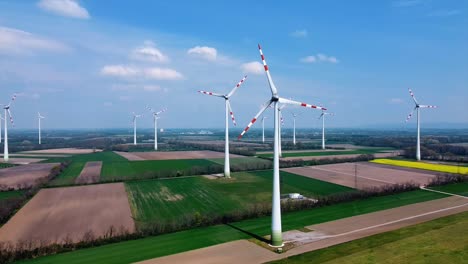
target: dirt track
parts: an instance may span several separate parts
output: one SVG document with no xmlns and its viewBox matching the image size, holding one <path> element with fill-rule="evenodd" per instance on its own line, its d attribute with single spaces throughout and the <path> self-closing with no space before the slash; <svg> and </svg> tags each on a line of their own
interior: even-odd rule
<svg viewBox="0 0 468 264">
<path fill-rule="evenodd" d="M 160 152 L 115 152 L 115 153 L 120 155 L 125 158 L 131 161 L 146 160 L 166 160 L 189 159 L 205 159 L 224 158 L 224 152 L 206 151 L 182 151 Z M 243 157 L 239 155 L 230 154 L 230 158 Z"/>
<path fill-rule="evenodd" d="M 289 231 L 284 234 L 285 238 L 295 239 L 298 246 L 280 255 L 272 252 L 246 240 L 235 241 L 154 259 L 147 260 L 139 263 L 143 264 L 196 263 L 218 264 L 227 263 L 262 263 L 287 257 L 361 238 L 380 233 L 389 231 L 458 213 L 468 211 L 468 199 L 456 197 L 450 197 L 437 200 L 420 203 L 377 212 L 338 220 L 311 226 L 308 227 L 317 231 L 305 233 L 297 231 Z M 447 209 L 451 207 L 457 207 L 455 208 Z"/>
<path fill-rule="evenodd" d="M 18 189 L 22 189 L 30 187 L 36 185 L 37 181 L 48 176 L 50 172 L 53 167 L 59 165 L 59 163 L 45 163 L 41 164 L 34 164 L 22 165 L 8 168 L 0 169 L 0 190 L 4 190 L 9 188 Z"/>
<path fill-rule="evenodd" d="M 79 176 L 76 178 L 75 183 L 80 184 L 86 184 L 95 183 L 99 182 L 101 171 L 102 165 L 102 161 L 95 161 L 93 162 L 87 162 L 81 172 Z"/>
<path fill-rule="evenodd" d="M 288 172 L 329 182 L 355 188 L 355 164 L 357 167 L 357 188 L 362 189 L 390 184 L 413 182 L 420 185 L 428 183 L 436 175 L 419 170 L 418 172 L 393 169 L 388 167 L 376 166 L 372 163 L 362 162 L 358 163 L 346 163 L 323 165 L 306 167 L 288 168 L 283 170 Z"/>
<path fill-rule="evenodd" d="M 123 183 L 114 183 L 112 184 L 106 184 L 61 188 L 43 189 L 34 197 L 0 229 L 0 241 L 17 241 L 22 240 L 45 241 L 48 243 L 55 241 L 62 242 L 67 236 L 74 241 L 81 239 L 87 231 L 92 231 L 95 236 L 103 236 L 113 225 L 117 231 L 122 227 L 133 233 L 135 229 L 125 188 Z"/>
<path fill-rule="evenodd" d="M 10 157 L 7 163 L 21 165 L 25 165 L 33 163 L 37 163 L 45 160 L 48 158 L 42 158 L 44 159 L 38 158 L 20 157 Z M 3 162 L 3 161 L 4 160 L 0 161 Z"/>
</svg>

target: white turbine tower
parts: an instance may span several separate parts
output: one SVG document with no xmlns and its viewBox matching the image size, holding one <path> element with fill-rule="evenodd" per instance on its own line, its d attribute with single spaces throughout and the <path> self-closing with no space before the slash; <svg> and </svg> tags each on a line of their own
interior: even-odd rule
<svg viewBox="0 0 468 264">
<path fill-rule="evenodd" d="M 136 122 L 137 118 L 142 117 L 142 115 L 138 115 L 134 113 L 136 112 L 133 112 L 133 119 L 134 135 L 134 145 L 137 145 L 136 129 Z"/>
<path fill-rule="evenodd" d="M 244 76 L 242 80 L 238 82 L 234 88 L 229 93 L 225 95 L 211 92 L 201 91 L 197 91 L 203 94 L 219 97 L 224 98 L 225 100 L 225 153 L 224 172 L 224 176 L 227 178 L 231 177 L 230 176 L 230 171 L 229 148 L 229 125 L 228 127 L 229 119 L 229 113 L 230 115 L 233 123 L 236 127 L 236 122 L 234 116 L 230 103 L 229 99 L 237 90 L 240 87 L 247 77 L 248 76 Z"/>
<path fill-rule="evenodd" d="M 272 219 L 271 242 L 272 247 L 283 247 L 281 217 L 280 185 L 279 168 L 279 123 L 280 121 L 278 107 L 279 109 L 279 103 L 296 105 L 313 108 L 326 110 L 326 109 L 318 106 L 312 105 L 291 100 L 279 97 L 277 89 L 273 82 L 260 45 L 258 46 L 272 95 L 270 99 L 266 103 L 265 107 L 262 108 L 239 136 L 239 140 L 250 128 L 256 121 L 259 116 L 272 104 L 274 108 L 274 142 L 273 175 L 273 184 L 272 207 Z"/>
<path fill-rule="evenodd" d="M 0 144 L 2 141 L 2 130 L 1 132 L 2 128 L 2 122 L 4 119 L 2 116 L 1 112 L 0 114 Z"/>
<path fill-rule="evenodd" d="M 158 116 L 162 113 L 166 111 L 166 109 L 163 109 L 157 112 L 151 108 L 147 106 L 147 109 L 153 114 L 154 122 L 154 149 L 157 150 L 158 150 L 158 146 L 157 129 L 158 131 L 157 121 L 160 117 Z"/>
<path fill-rule="evenodd" d="M 293 144 L 295 147 L 296 143 L 296 117 L 300 116 L 298 115 L 300 114 L 292 113 L 293 119 Z"/>
<path fill-rule="evenodd" d="M 46 117 L 42 116 L 38 111 L 38 142 L 40 146 L 41 142 L 41 119 L 43 119 Z"/>
<path fill-rule="evenodd" d="M 420 108 L 437 108 L 437 106 L 427 105 L 423 105 L 419 104 L 413 93 L 411 89 L 409 89 L 409 92 L 415 104 L 415 107 L 407 117 L 406 120 L 407 123 L 412 116 L 415 109 L 417 113 L 417 137 L 416 154 L 416 158 L 419 162 L 421 160 L 420 147 Z"/>
<path fill-rule="evenodd" d="M 318 119 L 322 119 L 322 149 L 326 150 L 325 143 L 325 116 L 328 115 L 334 115 L 331 113 L 327 113 L 329 112 L 322 111 L 322 113 L 319 117 Z"/>
<path fill-rule="evenodd" d="M 16 97 L 16 95 L 13 95 L 10 102 L 6 105 L 0 104 L 1 105 L 3 106 L 4 112 L 4 157 L 4 161 L 7 162 L 8 162 L 9 158 L 8 145 L 8 129 L 7 124 L 8 124 L 7 120 L 8 118 L 6 117 L 9 117 L 11 123 L 13 126 L 13 119 L 11 114 L 10 107 L 13 101 L 15 101 Z"/>
<path fill-rule="evenodd" d="M 265 119 L 269 118 L 265 116 L 263 116 L 262 119 L 262 141 L 264 144 L 265 140 L 265 127 L 264 123 Z"/>
</svg>

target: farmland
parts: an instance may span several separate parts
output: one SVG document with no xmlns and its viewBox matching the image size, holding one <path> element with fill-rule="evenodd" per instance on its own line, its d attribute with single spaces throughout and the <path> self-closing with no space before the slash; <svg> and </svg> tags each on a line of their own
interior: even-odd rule
<svg viewBox="0 0 468 264">
<path fill-rule="evenodd" d="M 444 192 L 456 194 L 468 197 L 468 182 L 461 182 L 463 183 L 450 184 L 441 186 L 429 187 L 429 189 L 431 189 Z"/>
<path fill-rule="evenodd" d="M 262 236 L 270 233 L 270 216 L 233 223 L 239 230 L 226 225 L 219 225 L 195 229 L 162 235 L 86 249 L 24 261 L 19 263 L 66 263 L 70 264 L 79 263 L 129 263 L 167 255 L 240 239 L 250 238 L 245 231 Z M 446 197 L 446 195 L 419 190 L 410 192 L 361 200 L 284 214 L 283 219 L 283 231 L 301 228 L 307 225 L 316 224 L 343 218 L 401 206 Z"/>
<path fill-rule="evenodd" d="M 376 159 L 371 162 L 381 164 L 390 165 L 403 167 L 419 169 L 435 171 L 446 173 L 468 174 L 468 167 L 461 166 L 457 166 L 441 164 L 437 164 L 422 162 L 402 160 L 388 159 Z"/>
<path fill-rule="evenodd" d="M 282 155 L 283 158 L 297 157 L 326 156 L 343 155 L 366 154 L 372 154 L 379 153 L 391 150 L 392 149 L 386 148 L 363 148 L 361 149 L 348 150 L 332 151 L 321 151 L 299 152 L 283 152 Z M 269 154 L 259 154 L 258 157 L 267 158 L 272 158 L 274 154 L 270 153 L 267 153 Z"/>
<path fill-rule="evenodd" d="M 342 263 L 457 263 L 464 263 L 468 257 L 468 252 L 465 247 L 468 243 L 468 237 L 464 235 L 468 221 L 468 212 L 458 214 L 449 216 L 397 230 L 384 233 L 315 251 L 310 252 L 270 263 L 281 264 L 294 264 L 311 263 L 311 259 L 315 263 L 325 263 L 329 264 Z"/>
<path fill-rule="evenodd" d="M 12 198 L 19 197 L 23 195 L 24 193 L 24 191 L 18 190 L 14 191 L 6 191 L 0 192 L 0 200 L 2 200 Z"/>
<path fill-rule="evenodd" d="M 243 209 L 254 203 L 267 203 L 271 202 L 272 176 L 272 171 L 245 172 L 234 173 L 231 179 L 220 178 L 212 180 L 202 177 L 195 177 L 167 180 L 154 180 L 127 182 L 126 186 L 134 217 L 139 221 L 164 220 L 173 220 L 185 214 L 192 215 L 197 212 L 206 215 L 215 214 L 221 214 Z M 315 197 L 344 192 L 353 190 L 346 187 L 308 178 L 285 172 L 281 172 L 282 188 L 282 193 L 300 193 L 308 197 Z"/>
<path fill-rule="evenodd" d="M 55 161 L 61 161 L 70 160 L 72 161 L 68 168 L 64 172 L 51 182 L 51 186 L 56 186 L 72 184 L 79 175 L 87 162 L 96 161 L 102 161 L 101 181 L 115 181 L 133 179 L 143 177 L 147 172 L 168 171 L 182 171 L 196 166 L 203 167 L 215 166 L 219 168 L 218 171 L 221 171 L 220 166 L 210 161 L 201 159 L 181 160 L 157 160 L 129 161 L 121 156 L 111 152 L 101 152 L 97 153 L 76 155 L 70 158 L 53 158 L 48 160 L 48 162 Z"/>
</svg>

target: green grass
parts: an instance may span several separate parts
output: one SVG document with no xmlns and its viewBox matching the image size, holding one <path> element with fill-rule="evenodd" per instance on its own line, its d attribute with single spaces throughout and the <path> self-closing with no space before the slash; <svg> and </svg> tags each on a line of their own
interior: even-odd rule
<svg viewBox="0 0 468 264">
<path fill-rule="evenodd" d="M 240 158 L 230 158 L 230 165 L 244 165 L 248 166 L 250 164 L 263 164 L 271 166 L 271 161 L 266 160 L 255 157 L 242 157 Z M 208 160 L 221 165 L 224 165 L 224 158 L 218 158 L 214 159 L 208 159 Z"/>
<path fill-rule="evenodd" d="M 267 171 L 245 172 L 233 173 L 231 179 L 220 178 L 212 180 L 201 177 L 195 177 L 164 180 L 152 180 L 127 182 L 126 187 L 134 218 L 140 221 L 173 220 L 185 214 L 192 215 L 197 212 L 206 215 L 214 212 L 221 214 L 243 209 L 254 203 L 267 203 L 271 202 L 272 178 L 272 170 Z M 315 197 L 350 191 L 354 189 L 301 176 L 286 172 L 281 172 L 281 193 L 300 193 L 308 197 Z"/>
<path fill-rule="evenodd" d="M 174 233 L 117 243 L 55 255 L 49 256 L 21 262 L 22 263 L 36 263 L 40 264 L 51 263 L 65 263 L 69 264 L 88 263 L 104 264 L 109 263 L 129 263 L 168 255 L 209 246 L 240 239 L 251 238 L 246 233 L 225 225 L 218 225 L 209 227 L 193 229 Z M 446 197 L 446 195 L 420 190 L 410 192 L 356 201 L 291 213 L 283 214 L 283 231 L 300 228 L 305 226 L 343 218 L 397 207 L 405 205 Z M 233 225 L 245 231 L 263 236 L 269 233 L 271 221 L 270 216 L 234 223 Z"/>
<path fill-rule="evenodd" d="M 441 186 L 429 187 L 429 189 L 431 189 L 445 192 L 450 193 L 456 194 L 468 197 L 468 182 L 461 182 L 463 183 L 458 183 L 445 185 Z"/>
<path fill-rule="evenodd" d="M 375 235 L 330 247 L 306 253 L 270 263 L 281 264 L 324 263 L 330 264 L 347 263 L 351 264 L 370 263 L 386 263 L 390 264 L 395 263 L 467 263 L 468 257 L 468 238 L 465 234 L 468 223 L 468 212 L 445 217 L 427 222 L 380 234 Z"/>
<path fill-rule="evenodd" d="M 138 178 L 144 176 L 144 174 L 164 170 L 171 170 L 173 171 L 189 169 L 195 166 L 205 167 L 215 165 L 215 163 L 210 161 L 201 159 L 181 160 L 130 161 L 113 152 L 108 151 L 106 152 L 100 152 L 96 153 L 75 155 L 71 157 L 63 157 L 51 158 L 44 162 L 62 162 L 68 160 L 72 161 L 67 169 L 50 183 L 51 186 L 56 186 L 73 184 L 77 176 L 78 177 L 86 163 L 90 161 L 102 161 L 101 179 L 102 181 L 129 180 Z"/>
<path fill-rule="evenodd" d="M 22 196 L 24 193 L 24 191 L 16 190 L 18 191 L 4 191 L 0 192 L 0 200 L 9 199 L 9 198 L 18 197 Z"/>
<path fill-rule="evenodd" d="M 343 155 L 358 154 L 372 154 L 379 153 L 385 151 L 392 150 L 388 148 L 371 148 L 365 149 L 366 148 L 362 149 L 351 150 L 335 151 L 328 151 L 306 152 L 283 152 L 281 156 L 285 158 L 290 157 L 298 157 L 319 156 Z M 269 158 L 273 157 L 273 153 L 270 153 L 266 154 L 259 154 L 258 157 Z"/>
<path fill-rule="evenodd" d="M 420 169 L 435 171 L 449 173 L 468 174 L 468 167 L 448 165 L 442 164 L 436 164 L 417 161 L 398 160 L 394 159 L 377 159 L 370 161 L 372 162 L 380 164 L 390 165 L 404 167 Z"/>
<path fill-rule="evenodd" d="M 5 168 L 7 168 L 16 166 L 18 165 L 6 163 L 0 163 L 0 169 Z"/>
</svg>

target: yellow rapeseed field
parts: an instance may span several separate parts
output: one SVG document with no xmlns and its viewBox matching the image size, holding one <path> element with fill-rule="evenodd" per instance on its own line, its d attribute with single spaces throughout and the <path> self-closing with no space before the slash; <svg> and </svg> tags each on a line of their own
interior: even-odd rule
<svg viewBox="0 0 468 264">
<path fill-rule="evenodd" d="M 404 167 L 422 169 L 449 173 L 453 173 L 468 174 L 468 167 L 448 165 L 442 164 L 435 164 L 423 162 L 409 161 L 400 160 L 386 159 L 376 159 L 371 161 L 372 162 L 382 164 L 399 166 Z"/>
</svg>

